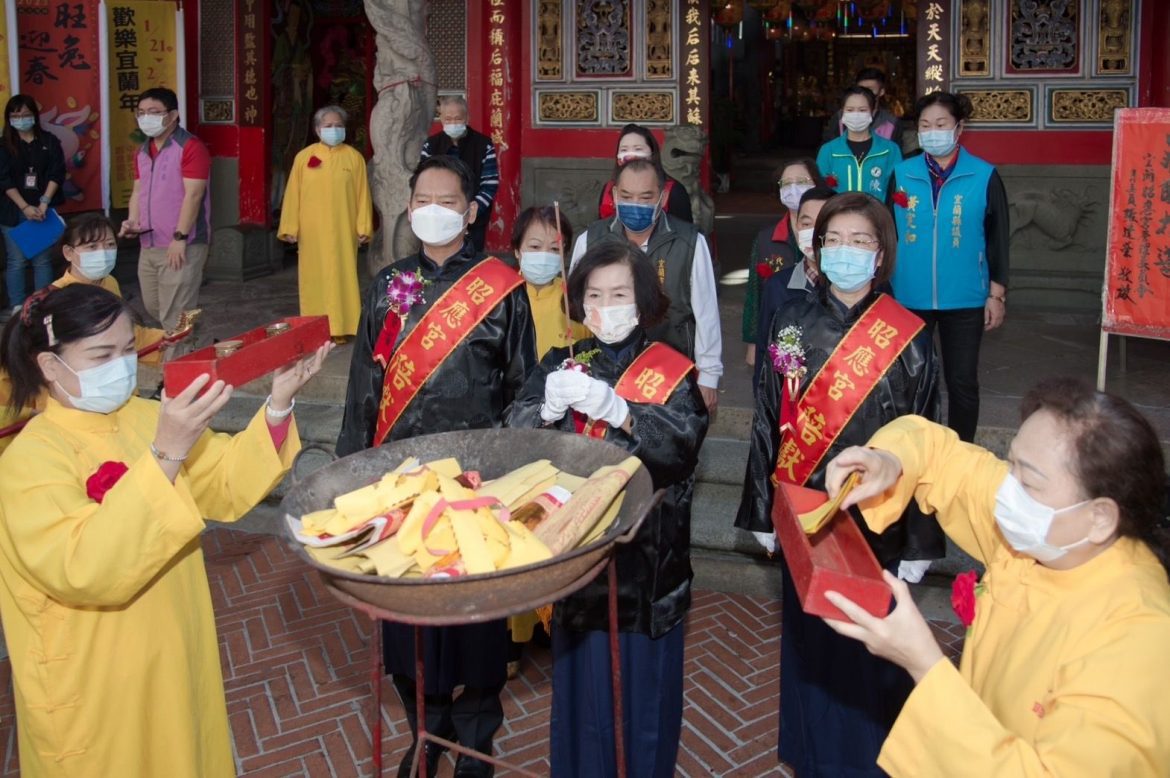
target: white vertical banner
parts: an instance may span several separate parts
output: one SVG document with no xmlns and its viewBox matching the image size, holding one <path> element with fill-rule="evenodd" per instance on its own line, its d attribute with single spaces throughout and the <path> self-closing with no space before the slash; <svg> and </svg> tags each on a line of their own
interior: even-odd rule
<svg viewBox="0 0 1170 778">
<path fill-rule="evenodd" d="M 101 165 L 101 181 L 102 207 L 108 217 L 111 206 L 111 170 L 112 150 L 110 130 L 110 115 L 115 106 L 111 106 L 109 83 L 109 64 L 110 58 L 106 2 L 99 0 L 98 13 L 99 36 L 101 131 L 103 150 Z"/>
<path fill-rule="evenodd" d="M 19 64 L 19 40 L 17 24 L 16 0 L 5 0 L 4 4 L 8 42 L 7 55 L 9 71 L 10 91 L 9 97 L 20 92 L 21 82 Z"/>
</svg>

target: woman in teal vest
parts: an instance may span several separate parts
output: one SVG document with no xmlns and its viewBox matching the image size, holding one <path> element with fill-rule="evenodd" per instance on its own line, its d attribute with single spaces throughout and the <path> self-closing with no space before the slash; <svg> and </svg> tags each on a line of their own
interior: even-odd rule
<svg viewBox="0 0 1170 778">
<path fill-rule="evenodd" d="M 845 133 L 821 146 L 816 159 L 817 166 L 829 184 L 840 192 L 853 191 L 866 193 L 881 200 L 886 197 L 888 182 L 896 165 L 902 161 L 901 151 L 897 144 L 872 132 L 873 117 L 877 107 L 877 97 L 867 87 L 853 86 L 846 89 L 843 94 L 842 122 L 846 129 Z"/>
<path fill-rule="evenodd" d="M 957 142 L 973 110 L 969 99 L 962 95 L 938 92 L 920 98 L 913 112 L 923 153 L 898 165 L 890 184 L 890 196 L 899 237 L 898 261 L 892 281 L 896 299 L 924 320 L 931 331 L 938 327 L 943 371 L 948 393 L 948 424 L 965 442 L 973 441 L 979 415 L 978 358 L 982 333 L 999 327 L 1005 315 L 1010 241 L 1008 202 L 1004 185 L 992 165 L 962 149 Z"/>
</svg>

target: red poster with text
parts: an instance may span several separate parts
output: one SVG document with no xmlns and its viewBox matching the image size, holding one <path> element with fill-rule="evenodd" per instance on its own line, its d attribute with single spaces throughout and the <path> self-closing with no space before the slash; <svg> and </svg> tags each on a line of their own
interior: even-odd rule
<svg viewBox="0 0 1170 778">
<path fill-rule="evenodd" d="M 1152 108 L 1119 109 L 1115 123 L 1110 214 L 1103 307 L 1102 330 L 1111 333 L 1170 340 L 1170 109 Z"/>
<path fill-rule="evenodd" d="M 98 0 L 75 0 L 69 3 L 50 0 L 17 0 L 17 18 L 19 57 L 19 91 L 35 98 L 40 105 L 40 127 L 56 136 L 61 143 L 66 161 L 65 203 L 59 210 L 64 212 L 98 210 L 103 206 L 101 187 L 101 102 Z"/>
</svg>

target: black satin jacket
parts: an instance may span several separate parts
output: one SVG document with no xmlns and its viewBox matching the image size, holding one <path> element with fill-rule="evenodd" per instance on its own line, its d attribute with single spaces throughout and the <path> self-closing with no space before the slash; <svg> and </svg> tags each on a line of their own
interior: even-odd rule
<svg viewBox="0 0 1170 778">
<path fill-rule="evenodd" d="M 864 401 L 832 445 L 806 486 L 823 490 L 826 464 L 848 446 L 863 445 L 884 424 L 909 413 L 936 420 L 939 412 L 937 359 L 930 334 L 925 330 L 915 338 Z M 734 526 L 759 533 L 773 531 L 771 515 L 773 496 L 771 481 L 780 442 L 778 414 L 783 378 L 766 363 L 759 380 L 743 496 Z M 878 297 L 875 292 L 850 309 L 829 295 L 823 284 L 800 301 L 777 311 L 771 322 L 769 343 L 788 325 L 801 327 L 808 371 L 799 391 L 803 392 L 856 321 Z M 943 534 L 934 518 L 913 514 L 913 520 L 898 522 L 879 536 L 871 532 L 854 509 L 854 515 L 880 563 L 887 565 L 897 559 L 935 558 L 943 554 Z"/>
<path fill-rule="evenodd" d="M 619 629 L 659 637 L 681 622 L 691 603 L 690 524 L 697 456 L 708 429 L 708 417 L 693 370 L 662 405 L 628 403 L 633 423 L 631 434 L 609 427 L 605 439 L 639 457 L 652 479 L 654 488 L 666 490 L 662 502 L 646 518 L 632 543 L 617 548 Z M 563 627 L 574 631 L 605 630 L 608 626 L 608 577 L 604 571 L 594 581 L 556 606 L 555 617 Z M 590 338 L 576 343 L 576 353 L 601 348 L 590 364 L 591 376 L 614 387 L 629 364 L 651 343 L 639 328 L 626 342 L 609 346 Z M 508 413 L 507 424 L 514 427 L 540 427 L 546 377 L 568 356 L 567 348 L 551 349 L 530 377 Z M 571 412 L 550 427 L 572 434 L 575 430 Z"/>
<path fill-rule="evenodd" d="M 430 377 L 390 431 L 387 442 L 431 433 L 501 426 L 504 413 L 536 363 L 534 330 L 526 290 L 522 284 L 508 295 L 464 339 Z M 341 457 L 370 447 L 374 436 L 385 371 L 372 360 L 372 353 L 389 307 L 386 290 L 393 271 L 416 271 L 431 282 L 425 289 L 425 303 L 412 309 L 398 341 L 415 328 L 427 310 L 457 281 L 487 256 L 475 253 L 471 243 L 466 241 L 460 253 L 448 259 L 441 267 L 422 254 L 403 259 L 382 270 L 373 281 L 367 293 L 353 351 L 343 419 L 336 450 Z"/>
</svg>

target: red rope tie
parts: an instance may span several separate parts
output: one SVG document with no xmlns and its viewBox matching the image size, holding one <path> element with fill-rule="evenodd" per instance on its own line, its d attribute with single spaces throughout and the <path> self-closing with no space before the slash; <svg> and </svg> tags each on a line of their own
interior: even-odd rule
<svg viewBox="0 0 1170 778">
<path fill-rule="evenodd" d="M 377 90 L 379 95 L 393 88 L 406 84 L 424 84 L 437 87 L 437 85 L 422 79 L 421 76 L 414 76 L 414 77 L 390 83 Z"/>
</svg>

